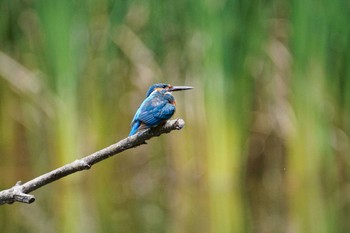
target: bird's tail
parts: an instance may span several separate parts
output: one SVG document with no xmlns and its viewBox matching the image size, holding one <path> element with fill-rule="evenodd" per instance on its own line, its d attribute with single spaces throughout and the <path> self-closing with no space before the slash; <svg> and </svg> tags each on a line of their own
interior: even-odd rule
<svg viewBox="0 0 350 233">
<path fill-rule="evenodd" d="M 135 121 L 132 126 L 131 130 L 129 134 L 129 136 L 132 136 L 133 135 L 138 131 L 141 124 L 141 121 Z"/>
</svg>

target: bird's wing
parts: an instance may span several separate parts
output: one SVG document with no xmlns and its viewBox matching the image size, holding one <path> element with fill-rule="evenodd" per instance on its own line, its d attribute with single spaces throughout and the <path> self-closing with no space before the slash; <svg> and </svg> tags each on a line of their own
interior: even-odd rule
<svg viewBox="0 0 350 233">
<path fill-rule="evenodd" d="M 135 114 L 131 123 L 131 125 L 134 125 L 137 121 L 141 120 L 139 119 L 140 115 L 144 114 L 143 112 L 148 110 L 149 106 L 152 101 L 152 96 L 148 96 L 142 103 L 137 110 Z"/>
<path fill-rule="evenodd" d="M 140 107 L 140 108 L 136 117 L 137 120 L 139 120 L 149 126 L 154 126 L 159 124 L 163 121 L 168 119 L 173 115 L 175 111 L 175 107 L 168 102 L 167 100 L 160 97 L 155 97 L 153 96 L 152 98 L 148 98 L 144 101 Z"/>
<path fill-rule="evenodd" d="M 174 114 L 175 110 L 175 106 L 169 103 L 168 103 L 166 104 L 165 104 L 161 110 L 156 113 L 155 112 L 155 117 L 166 120 L 167 119 L 168 119 Z"/>
</svg>

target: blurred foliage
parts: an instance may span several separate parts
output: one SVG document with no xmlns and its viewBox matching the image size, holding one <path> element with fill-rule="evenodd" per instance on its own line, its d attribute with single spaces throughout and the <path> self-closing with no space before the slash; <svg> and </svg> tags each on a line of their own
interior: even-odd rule
<svg viewBox="0 0 350 233">
<path fill-rule="evenodd" d="M 171 233 L 186 232 L 267 232 L 347 232 L 350 227 L 350 140 L 350 3 L 342 0 L 316 2 L 311 0 L 231 1 L 196 0 L 164 1 L 69 1 L 0 0 L 0 119 L 1 189 L 9 188 L 19 180 L 26 181 L 71 161 L 86 155 L 126 137 L 132 117 L 150 85 L 157 82 L 196 86 L 193 91 L 175 94 L 178 105 L 176 116 L 184 118 L 187 124 L 185 129 L 151 140 L 149 144 L 126 152 L 97 165 L 90 171 L 72 175 L 34 192 L 37 200 L 33 205 L 15 204 L 0 207 L 0 232 L 167 232 Z"/>
</svg>

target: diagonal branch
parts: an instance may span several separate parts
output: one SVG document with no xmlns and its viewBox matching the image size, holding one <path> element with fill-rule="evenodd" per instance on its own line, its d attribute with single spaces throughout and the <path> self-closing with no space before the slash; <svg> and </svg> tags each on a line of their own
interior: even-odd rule
<svg viewBox="0 0 350 233">
<path fill-rule="evenodd" d="M 14 202 L 20 202 L 29 204 L 35 201 L 35 196 L 27 194 L 39 188 L 64 177 L 73 173 L 91 168 L 95 164 L 112 156 L 122 152 L 125 150 L 145 144 L 145 141 L 162 134 L 171 132 L 173 130 L 179 130 L 183 128 L 185 123 L 182 119 L 169 120 L 163 125 L 158 127 L 145 130 L 132 136 L 126 138 L 116 143 L 85 157 L 68 164 L 35 178 L 23 184 L 19 181 L 16 185 L 9 189 L 0 191 L 0 205 L 7 204 L 11 204 Z"/>
</svg>

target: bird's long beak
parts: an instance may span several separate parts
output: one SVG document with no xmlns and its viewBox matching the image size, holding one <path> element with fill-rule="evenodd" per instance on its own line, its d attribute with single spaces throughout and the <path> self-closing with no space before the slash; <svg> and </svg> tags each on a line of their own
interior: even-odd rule
<svg viewBox="0 0 350 233">
<path fill-rule="evenodd" d="M 189 90 L 194 88 L 190 86 L 189 86 L 173 86 L 169 88 L 168 91 L 176 91 Z"/>
</svg>

